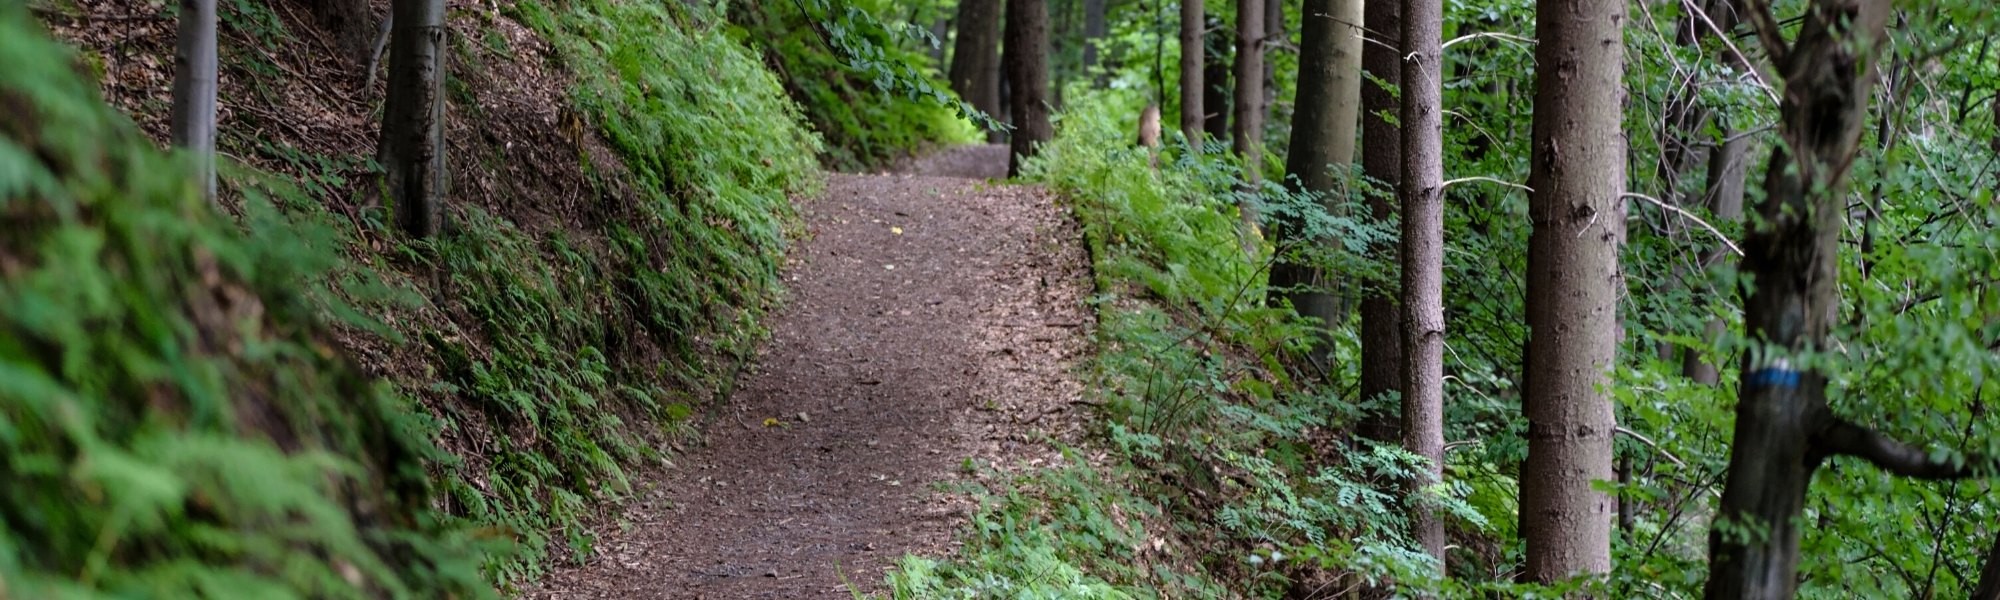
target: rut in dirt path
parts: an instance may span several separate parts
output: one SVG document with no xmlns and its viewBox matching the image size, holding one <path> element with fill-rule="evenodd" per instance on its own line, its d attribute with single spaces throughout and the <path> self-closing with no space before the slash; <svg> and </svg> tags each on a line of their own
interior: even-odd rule
<svg viewBox="0 0 2000 600">
<path fill-rule="evenodd" d="M 537 598 L 655 598 L 719 600 L 745 598 L 851 598 L 835 567 L 862 593 L 877 589 L 887 567 L 907 553 L 936 557 L 950 553 L 952 535 L 973 507 L 967 499 L 938 491 L 936 484 L 973 476 L 960 467 L 969 459 L 1003 466 L 1055 459 L 1040 435 L 1075 440 L 1081 387 L 1071 370 L 1086 350 L 1092 315 L 1081 301 L 1088 292 L 1088 269 L 1076 225 L 1048 194 L 1032 187 L 991 186 L 978 179 L 908 175 L 834 175 L 824 196 L 800 203 L 812 235 L 795 247 L 784 279 L 791 290 L 785 307 L 770 322 L 774 333 L 733 397 L 706 427 L 708 444 L 634 484 L 641 492 L 622 514 L 623 528 L 607 525 L 588 564 L 551 574 L 528 595 Z M 914 165 L 915 172 L 981 176 L 1005 165 L 1005 147 L 966 147 Z"/>
</svg>

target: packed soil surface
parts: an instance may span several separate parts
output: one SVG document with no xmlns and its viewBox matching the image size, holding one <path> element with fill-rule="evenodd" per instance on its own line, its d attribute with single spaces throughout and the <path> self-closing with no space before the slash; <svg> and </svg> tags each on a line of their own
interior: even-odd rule
<svg viewBox="0 0 2000 600">
<path fill-rule="evenodd" d="M 1004 176 L 1006 148 L 974 145 L 918 161 L 909 171 L 960 175 L 833 175 L 824 196 L 800 201 L 810 234 L 793 249 L 785 279 L 790 290 L 785 308 L 769 321 L 773 335 L 734 393 L 711 413 L 702 446 L 634 483 L 637 494 L 615 524 L 606 526 L 588 563 L 552 573 L 526 595 L 535 598 L 670 598 L 674 599 L 841 598 L 878 590 L 886 569 L 906 554 L 939 557 L 952 553 L 953 533 L 976 506 L 951 483 L 992 474 L 1057 460 L 1051 440 L 1072 441 L 1079 434 L 1081 387 L 1074 369 L 1089 348 L 1088 269 L 1077 225 L 1050 195 L 1034 187 L 987 184 L 996 158 Z"/>
</svg>

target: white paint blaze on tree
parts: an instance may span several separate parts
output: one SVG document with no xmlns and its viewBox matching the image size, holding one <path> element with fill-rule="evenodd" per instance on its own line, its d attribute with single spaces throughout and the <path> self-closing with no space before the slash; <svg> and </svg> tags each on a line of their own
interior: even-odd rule
<svg viewBox="0 0 2000 600">
<path fill-rule="evenodd" d="M 1574 0 L 1537 4 L 1536 84 L 1529 177 L 1531 232 L 1527 268 L 1526 316 L 1530 331 L 1523 409 L 1528 421 L 1528 454 L 1522 467 L 1520 529 L 1526 545 L 1525 578 L 1551 584 L 1576 575 L 1604 574 L 1611 569 L 1610 536 L 1617 505 L 1611 496 L 1592 487 L 1596 481 L 1613 479 L 1614 409 L 1608 393 L 1610 371 L 1615 365 L 1620 334 L 1618 306 L 1624 287 L 1618 258 L 1625 236 L 1625 183 L 1626 141 L 1621 130 L 1623 100 L 1623 26 L 1627 5 L 1621 0 Z"/>
<path fill-rule="evenodd" d="M 445 42 L 445 4 L 443 0 L 395 0 L 392 4 L 393 29 L 391 33 L 388 91 L 382 128 L 378 141 L 378 160 L 385 170 L 385 182 L 399 227 L 414 238 L 433 236 L 440 226 L 443 213 L 441 205 L 446 183 L 446 157 L 443 137 L 445 112 L 443 84 L 447 76 Z"/>
<path fill-rule="evenodd" d="M 175 60 L 176 71 L 173 86 L 173 104 L 170 120 L 170 140 L 176 146 L 187 150 L 195 162 L 197 179 L 202 185 L 205 196 L 213 200 L 216 195 L 215 166 L 215 145 L 217 125 L 216 105 L 218 79 L 216 30 L 217 20 L 215 0 L 182 0 Z"/>
</svg>

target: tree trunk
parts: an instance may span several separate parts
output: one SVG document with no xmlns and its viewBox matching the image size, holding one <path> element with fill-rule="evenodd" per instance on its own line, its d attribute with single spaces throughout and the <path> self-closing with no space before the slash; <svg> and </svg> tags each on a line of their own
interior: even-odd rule
<svg viewBox="0 0 2000 600">
<path fill-rule="evenodd" d="M 951 86 L 963 100 L 979 110 L 998 119 L 1002 118 L 1000 51 L 1002 0 L 961 0 L 956 18 L 957 28 L 949 77 Z M 994 131 L 988 133 L 989 143 L 999 143 L 1005 140 L 1004 132 Z"/>
<path fill-rule="evenodd" d="M 2000 535 L 1996 535 L 1994 543 L 1984 558 L 1984 563 L 1980 573 L 1977 586 L 1970 596 L 1968 600 L 2000 600 Z"/>
<path fill-rule="evenodd" d="M 1246 180 L 1253 183 L 1260 180 L 1262 121 L 1262 86 L 1256 83 L 1262 81 L 1263 64 L 1261 38 L 1263 34 L 1264 0 L 1237 0 L 1237 26 L 1234 70 L 1235 90 L 1231 133 L 1233 147 L 1244 159 Z M 1254 214 L 1247 209 L 1244 213 L 1246 221 L 1255 222 Z"/>
<path fill-rule="evenodd" d="M 1443 423 L 1442 364 L 1444 320 L 1442 301 L 1443 224 L 1441 73 L 1442 33 L 1442 0 L 1404 0 L 1401 13 L 1401 40 L 1404 50 L 1401 93 L 1401 135 L 1402 163 L 1399 194 L 1402 208 L 1402 297 L 1405 361 L 1402 382 L 1402 430 L 1405 449 L 1429 460 L 1428 473 L 1411 481 L 1411 493 L 1441 481 L 1443 457 Z M 1417 502 L 1411 516 L 1412 538 L 1443 565 L 1445 539 L 1442 518 L 1424 502 Z"/>
<path fill-rule="evenodd" d="M 931 35 L 941 41 L 938 45 L 930 49 L 930 54 L 933 63 L 941 67 L 945 67 L 946 53 L 946 45 L 941 42 L 949 36 L 951 24 L 950 19 L 944 16 L 939 16 L 934 21 L 931 30 Z"/>
<path fill-rule="evenodd" d="M 1009 82 L 1011 112 L 1016 129 L 1011 137 L 1010 176 L 1017 176 L 1023 160 L 1034 155 L 1039 145 L 1053 138 L 1049 104 L 1048 23 L 1045 0 L 1013 0 L 1007 3 L 1004 59 Z"/>
<path fill-rule="evenodd" d="M 1612 496 L 1593 489 L 1593 481 L 1613 481 L 1614 409 L 1606 391 L 1621 336 L 1617 305 L 1624 287 L 1618 259 L 1625 232 L 1625 140 L 1621 129 L 1624 94 L 1622 27 L 1628 6 L 1620 0 L 1577 0 L 1537 4 L 1536 64 L 1560 66 L 1537 71 L 1529 181 L 1532 229 L 1527 266 L 1526 317 L 1530 332 L 1523 406 L 1529 423 L 1528 452 L 1521 473 L 1520 531 L 1526 543 L 1525 578 L 1531 582 L 1552 583 L 1575 575 L 1608 573 L 1611 567 L 1610 538 L 1617 507 Z"/>
<path fill-rule="evenodd" d="M 369 50 L 372 18 L 366 0 L 307 0 L 307 5 L 318 26 L 329 34 L 343 58 L 349 65 L 360 65 L 369 61 L 366 54 Z"/>
<path fill-rule="evenodd" d="M 1360 398 L 1366 402 L 1400 390 L 1403 356 L 1401 338 L 1401 315 L 1394 283 L 1370 282 L 1364 289 L 1360 305 L 1361 370 L 1359 386 Z M 1397 184 L 1401 179 L 1401 135 L 1395 120 L 1400 113 L 1399 102 L 1390 89 L 1371 81 L 1361 84 L 1363 174 L 1385 184 L 1384 188 L 1366 197 L 1372 219 L 1382 223 L 1394 218 L 1397 211 Z M 1364 4 L 1364 29 L 1381 43 L 1364 43 L 1361 50 L 1363 69 L 1375 78 L 1394 86 L 1401 81 L 1401 0 L 1378 0 Z M 1360 435 L 1381 442 L 1400 442 L 1400 415 L 1395 409 L 1365 414 L 1359 424 Z M 1390 264 L 1401 264 L 1397 244 L 1379 243 L 1371 247 L 1369 252 Z"/>
<path fill-rule="evenodd" d="M 1180 40 L 1181 46 L 1180 70 L 1181 74 L 1180 91 L 1181 112 L 1180 123 L 1182 133 L 1193 147 L 1200 149 L 1205 122 L 1203 76 L 1204 62 L 1204 31 L 1206 24 L 1202 0 L 1181 0 Z"/>
<path fill-rule="evenodd" d="M 1837 299 L 1837 253 L 1842 224 L 1845 175 L 1856 155 L 1874 76 L 1874 57 L 1885 47 L 1888 0 L 1814 0 L 1800 19 L 1798 39 L 1788 46 L 1767 6 L 1752 2 L 1745 10 L 1784 82 L 1778 129 L 1785 146 L 1771 153 L 1757 225 L 1744 239 L 1743 270 L 1754 284 L 1744 286 L 1744 319 L 1748 336 L 1762 347 L 1744 356 L 1729 465 L 1716 520 L 1710 531 L 1710 577 L 1703 592 L 1707 600 L 1790 600 L 1796 589 L 1801 514 L 1812 473 L 1827 455 L 1848 454 L 1862 457 L 1896 474 L 1936 479 L 1968 476 L 1972 465 L 1934 462 L 1923 452 L 1836 417 L 1825 404 L 1825 374 L 1794 369 L 1790 355 L 1823 347 Z"/>
<path fill-rule="evenodd" d="M 182 0 L 178 26 L 172 108 L 170 118 L 170 138 L 173 145 L 186 149 L 195 162 L 195 175 L 206 197 L 212 200 L 216 198 L 215 145 L 217 124 L 216 105 L 218 79 L 216 27 L 217 17 L 215 0 Z"/>
<path fill-rule="evenodd" d="M 1217 141 L 1231 139 L 1233 73 L 1231 69 L 1230 55 L 1218 53 L 1207 56 L 1208 63 L 1204 67 L 1203 81 L 1206 85 L 1204 92 L 1205 122 L 1209 136 Z M 1211 47 L 1219 49 L 1233 49 L 1235 45 L 1233 30 L 1219 27 L 1210 41 Z"/>
<path fill-rule="evenodd" d="M 1345 176 L 1353 159 L 1359 100 L 1360 33 L 1350 24 L 1360 23 L 1361 0 L 1304 0 L 1299 78 L 1286 171 L 1293 177 L 1286 182 L 1296 190 L 1323 194 L 1323 206 L 1331 212 L 1346 199 Z M 1300 316 L 1318 318 L 1330 328 L 1340 324 L 1340 302 L 1323 270 L 1281 259 L 1273 268 L 1269 285 L 1281 291 Z M 1298 227 L 1291 224 L 1273 231 L 1277 238 L 1296 244 L 1338 242 L 1298 239 Z M 1314 342 L 1311 360 L 1323 366 L 1325 335 Z M 1344 174 L 1336 178 L 1335 169 Z"/>
<path fill-rule="evenodd" d="M 1744 200 L 1749 141 L 1745 139 L 1729 139 L 1733 132 L 1725 125 L 1720 132 L 1722 139 L 1720 145 L 1710 152 L 1706 186 L 1706 201 L 1715 220 L 1719 222 L 1734 222 L 1741 219 Z M 1700 384 L 1713 385 L 1719 383 L 1719 372 L 1715 364 L 1691 348 L 1683 354 L 1683 375 Z M 1720 319 L 1712 319 L 1705 324 L 1702 338 L 1712 343 L 1726 331 L 1726 324 Z M 1715 248 L 1704 256 L 1703 266 L 1712 266 L 1730 259 L 1727 248 L 1718 242 Z"/>
<path fill-rule="evenodd" d="M 1262 83 L 1261 118 L 1260 123 L 1268 123 L 1275 118 L 1274 112 L 1278 94 L 1275 62 L 1270 55 L 1278 49 L 1287 39 L 1281 35 L 1285 30 L 1284 8 L 1286 0 L 1262 0 L 1264 4 L 1263 34 L 1260 46 L 1260 58 L 1263 72 L 1260 79 Z"/>
<path fill-rule="evenodd" d="M 1106 34 L 1105 11 L 1105 0 L 1084 0 L 1085 23 L 1084 27 L 1083 64 L 1087 73 L 1090 68 L 1098 66 L 1099 60 L 1097 42 L 1103 39 Z"/>
<path fill-rule="evenodd" d="M 392 32 L 387 96 L 383 124 L 378 143 L 378 160 L 385 170 L 385 181 L 399 226 L 411 237 L 424 238 L 435 234 L 442 221 L 441 199 L 446 185 L 443 82 L 447 78 L 444 22 L 445 0 L 395 0 L 392 5 L 394 28 Z"/>
</svg>

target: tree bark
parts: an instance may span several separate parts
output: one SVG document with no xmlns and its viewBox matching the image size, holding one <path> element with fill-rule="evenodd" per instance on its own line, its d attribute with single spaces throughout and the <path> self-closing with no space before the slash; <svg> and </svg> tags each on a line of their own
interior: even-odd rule
<svg viewBox="0 0 2000 600">
<path fill-rule="evenodd" d="M 1969 595 L 1969 600 L 2000 600 L 2000 535 L 1996 535 L 1994 543 L 1985 556 L 1976 589 Z"/>
<path fill-rule="evenodd" d="M 318 26 L 327 32 L 349 65 L 360 65 L 368 62 L 365 54 L 369 49 L 371 24 L 372 20 L 366 0 L 308 0 L 306 4 Z"/>
<path fill-rule="evenodd" d="M 1018 175 L 1023 160 L 1034 155 L 1039 145 L 1053 138 L 1049 104 L 1048 23 L 1045 0 L 1013 0 L 1007 3 L 1004 50 L 1004 59 L 1009 82 L 1011 112 L 1016 129 L 1011 137 L 1010 177 Z"/>
<path fill-rule="evenodd" d="M 1397 211 L 1397 190 L 1401 175 L 1401 134 L 1395 122 L 1400 114 L 1399 102 L 1392 90 L 1371 80 L 1361 85 L 1363 172 L 1367 177 L 1383 183 L 1383 188 L 1366 196 L 1371 217 L 1379 223 L 1393 219 Z M 1360 398 L 1366 401 L 1400 390 L 1403 356 L 1401 338 L 1401 315 L 1394 284 L 1371 282 L 1364 289 L 1360 307 L 1361 329 L 1361 355 Z M 1364 28 L 1380 42 L 1362 45 L 1363 70 L 1391 87 L 1401 82 L 1401 0 L 1378 0 L 1364 3 Z M 1381 442 L 1399 442 L 1401 438 L 1400 417 L 1397 409 L 1363 415 L 1359 425 L 1360 435 Z M 1379 243 L 1368 251 L 1389 264 L 1401 264 L 1397 244 Z"/>
<path fill-rule="evenodd" d="M 999 119 L 1002 113 L 1000 52 L 1002 0 L 961 0 L 956 18 L 957 28 L 949 77 L 951 86 L 963 100 L 982 112 Z M 989 143 L 999 143 L 1005 140 L 1004 132 L 994 131 L 988 133 Z"/>
<path fill-rule="evenodd" d="M 423 238 L 436 234 L 442 219 L 441 205 L 446 183 L 446 158 L 443 140 L 444 118 L 443 82 L 447 76 L 444 26 L 445 0 L 395 0 L 392 4 L 394 27 L 392 34 L 387 96 L 383 123 L 378 142 L 378 160 L 385 170 L 385 181 L 398 224 L 410 237 Z"/>
<path fill-rule="evenodd" d="M 212 200 L 216 198 L 215 145 L 217 124 L 216 103 L 218 79 L 216 27 L 217 17 L 215 0 L 182 0 L 178 26 L 172 108 L 170 118 L 170 139 L 173 145 L 186 149 L 195 162 L 195 176 L 207 198 Z"/>
<path fill-rule="evenodd" d="M 1180 127 L 1187 141 L 1198 150 L 1202 142 L 1205 122 L 1203 71 L 1206 65 L 1204 58 L 1204 31 L 1206 24 L 1202 0 L 1181 0 L 1180 42 L 1181 46 L 1180 69 Z"/>
<path fill-rule="evenodd" d="M 1402 434 L 1405 449 L 1431 461 L 1426 474 L 1410 482 L 1412 493 L 1441 481 L 1443 458 L 1443 416 L 1442 365 L 1444 322 L 1442 299 L 1443 219 L 1442 113 L 1441 108 L 1442 0 L 1403 0 L 1401 15 L 1403 53 L 1401 101 L 1401 135 L 1402 163 L 1399 193 L 1402 209 L 1402 298 L 1405 359 L 1402 382 Z M 1443 565 L 1445 539 L 1442 520 L 1427 503 L 1416 502 L 1411 515 L 1412 538 Z"/>
<path fill-rule="evenodd" d="M 1205 121 L 1209 137 L 1217 141 L 1230 139 L 1233 110 L 1233 76 L 1230 56 L 1219 53 L 1207 56 L 1208 63 L 1204 67 L 1203 81 L 1208 86 L 1204 90 Z M 1229 49 L 1232 53 L 1235 46 L 1233 29 L 1218 28 L 1210 42 L 1212 47 L 1219 49 Z"/>
<path fill-rule="evenodd" d="M 1297 191 L 1322 194 L 1323 208 L 1331 212 L 1345 199 L 1345 176 L 1335 176 L 1335 171 L 1348 172 L 1353 157 L 1360 98 L 1359 71 L 1361 53 L 1359 32 L 1350 24 L 1361 22 L 1361 0 L 1303 0 L 1300 69 L 1286 171 L 1292 177 L 1285 182 Z M 1323 270 L 1281 258 L 1270 275 L 1270 286 L 1281 291 L 1300 316 L 1318 318 L 1329 328 L 1340 324 L 1340 300 Z M 1334 240 L 1303 240 L 1294 222 L 1273 230 L 1278 239 L 1295 244 L 1330 243 Z M 1310 359 L 1322 365 L 1327 336 L 1323 333 L 1313 344 Z"/>
<path fill-rule="evenodd" d="M 1715 220 L 1721 223 L 1741 220 L 1745 190 L 1749 140 L 1745 139 L 1729 139 L 1733 132 L 1725 125 L 1720 132 L 1722 138 L 1719 146 L 1710 152 L 1705 195 L 1705 199 Z M 1683 353 L 1683 375 L 1696 383 L 1711 385 L 1719 384 L 1719 370 L 1715 364 L 1692 348 Z M 1726 331 L 1726 323 L 1720 319 L 1711 319 L 1704 325 L 1703 338 L 1712 343 Z M 1727 249 L 1719 243 L 1703 259 L 1703 266 L 1712 266 L 1731 259 Z"/>
<path fill-rule="evenodd" d="M 1262 86 L 1256 83 L 1262 81 L 1263 63 L 1261 39 L 1264 33 L 1264 0 L 1237 0 L 1237 25 L 1234 70 L 1235 89 L 1234 100 L 1234 116 L 1231 130 L 1233 147 L 1244 159 L 1246 180 L 1254 183 L 1260 180 L 1262 121 Z M 1246 221 L 1255 222 L 1254 214 L 1249 210 L 1244 211 Z"/>
<path fill-rule="evenodd" d="M 1529 177 L 1531 233 L 1527 272 L 1526 317 L 1530 332 L 1523 406 L 1529 423 L 1528 452 L 1521 473 L 1520 529 L 1526 544 L 1524 577 L 1531 582 L 1552 583 L 1574 576 L 1608 573 L 1611 567 L 1610 538 L 1617 507 L 1613 497 L 1592 488 L 1593 480 L 1614 480 L 1613 443 L 1615 420 L 1607 374 L 1615 365 L 1620 333 L 1617 305 L 1624 287 L 1618 257 L 1625 234 L 1625 141 L 1621 128 L 1624 96 L 1622 26 L 1628 6 L 1620 0 L 1578 0 L 1537 5 L 1536 63 L 1554 67 L 1537 70 Z"/>
<path fill-rule="evenodd" d="M 1283 34 L 1285 30 L 1284 8 L 1286 0 L 1261 0 L 1264 4 L 1263 33 L 1260 37 L 1260 58 L 1263 72 L 1260 78 L 1262 83 L 1261 116 L 1260 123 L 1268 123 L 1275 118 L 1274 113 L 1278 93 L 1276 75 L 1276 66 L 1270 55 L 1278 49 L 1288 39 Z"/>
<path fill-rule="evenodd" d="M 1813 0 L 1800 20 L 1798 40 L 1788 46 L 1766 4 L 1748 1 L 1744 8 L 1784 82 L 1778 132 L 1786 147 L 1773 150 L 1764 182 L 1766 197 L 1759 205 L 1760 223 L 1745 239 L 1743 265 L 1753 284 L 1744 286 L 1744 319 L 1749 338 L 1761 347 L 1745 353 L 1729 464 L 1717 518 L 1710 532 L 1710 577 L 1703 592 L 1707 600 L 1788 600 L 1795 595 L 1799 557 L 1799 521 L 1812 472 L 1833 447 L 1815 440 L 1838 423 L 1824 403 L 1826 379 L 1821 373 L 1795 370 L 1788 355 L 1823 346 L 1837 297 L 1837 256 L 1845 175 L 1856 154 L 1873 80 L 1874 56 L 1882 46 L 1890 6 L 1888 0 Z"/>
<path fill-rule="evenodd" d="M 1099 64 L 1099 60 L 1097 42 L 1106 35 L 1105 11 L 1105 0 L 1084 0 L 1085 24 L 1084 29 L 1083 62 L 1086 72 Z"/>
</svg>

